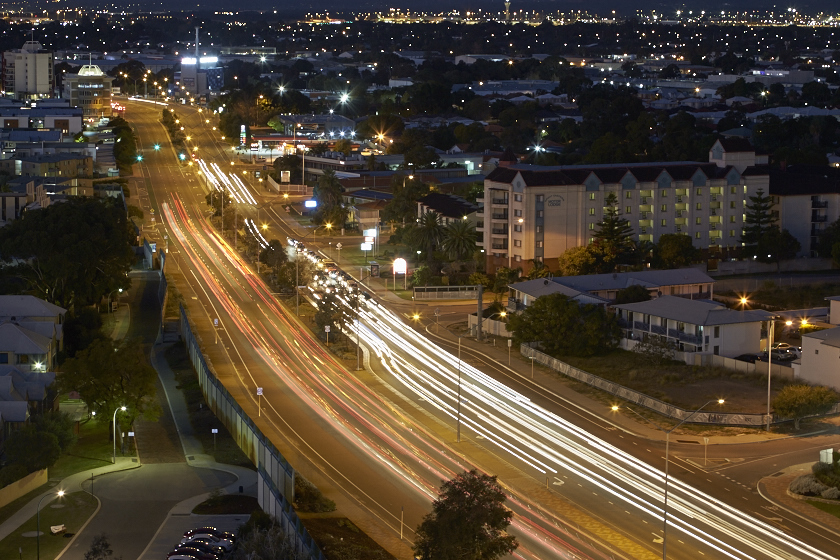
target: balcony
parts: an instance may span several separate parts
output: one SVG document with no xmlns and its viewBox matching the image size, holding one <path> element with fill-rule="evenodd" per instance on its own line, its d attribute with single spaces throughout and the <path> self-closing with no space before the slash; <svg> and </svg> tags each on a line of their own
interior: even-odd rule
<svg viewBox="0 0 840 560">
<path fill-rule="evenodd" d="M 508 213 L 506 212 L 493 212 L 492 215 L 492 219 L 497 220 L 508 220 Z"/>
<path fill-rule="evenodd" d="M 507 198 L 493 198 L 492 200 L 492 204 L 495 205 L 501 205 L 505 206 L 509 205 L 509 199 Z"/>
<path fill-rule="evenodd" d="M 508 235 L 508 229 L 506 228 L 491 228 L 491 233 L 495 235 Z"/>
<path fill-rule="evenodd" d="M 507 243 L 493 243 L 492 245 L 492 249 L 501 250 L 506 250 L 509 248 L 508 247 Z"/>
<path fill-rule="evenodd" d="M 650 328 L 650 332 L 657 334 L 664 335 L 666 335 L 667 330 L 666 327 L 658 325 L 651 325 Z"/>
<path fill-rule="evenodd" d="M 814 209 L 820 209 L 827 208 L 828 206 L 828 201 L 826 201 L 812 200 L 812 205 L 810 206 Z"/>
<path fill-rule="evenodd" d="M 827 222 L 828 218 L 826 215 L 818 215 L 812 214 L 811 222 L 814 223 L 820 223 Z"/>
</svg>

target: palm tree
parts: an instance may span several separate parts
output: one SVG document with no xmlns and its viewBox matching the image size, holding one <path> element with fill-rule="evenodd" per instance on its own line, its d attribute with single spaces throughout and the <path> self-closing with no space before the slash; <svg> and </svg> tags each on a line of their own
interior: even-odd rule
<svg viewBox="0 0 840 560">
<path fill-rule="evenodd" d="M 466 220 L 457 220 L 449 224 L 444 230 L 441 246 L 448 256 L 454 260 L 463 260 L 470 259 L 475 253 L 477 248 L 476 239 L 476 233 L 472 224 Z"/>
<path fill-rule="evenodd" d="M 541 278 L 546 278 L 550 275 L 550 271 L 543 261 L 532 260 L 532 267 L 526 277 L 529 281 L 530 280 Z"/>
<path fill-rule="evenodd" d="M 417 221 L 417 225 L 410 231 L 410 241 L 413 246 L 426 253 L 427 263 L 431 269 L 434 250 L 439 246 L 444 234 L 444 229 L 441 223 L 441 218 L 439 214 L 433 211 L 426 211 Z"/>
</svg>

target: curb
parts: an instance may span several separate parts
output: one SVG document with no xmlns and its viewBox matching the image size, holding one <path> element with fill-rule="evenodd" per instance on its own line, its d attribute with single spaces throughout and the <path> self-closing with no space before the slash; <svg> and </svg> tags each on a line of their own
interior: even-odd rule
<svg viewBox="0 0 840 560">
<path fill-rule="evenodd" d="M 778 502 L 764 492 L 763 492 L 761 487 L 763 483 L 764 479 L 761 479 L 756 485 L 756 489 L 759 495 L 769 503 L 778 508 L 812 525 L 818 526 L 821 529 L 836 536 L 840 537 L 840 533 L 831 528 L 824 525 L 789 508 Z"/>
</svg>

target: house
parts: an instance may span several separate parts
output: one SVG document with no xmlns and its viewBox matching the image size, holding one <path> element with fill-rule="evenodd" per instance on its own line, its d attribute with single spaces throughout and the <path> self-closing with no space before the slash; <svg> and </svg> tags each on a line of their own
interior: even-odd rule
<svg viewBox="0 0 840 560">
<path fill-rule="evenodd" d="M 759 353 L 761 341 L 761 324 L 773 315 L 760 309 L 743 311 L 729 309 L 717 303 L 670 296 L 663 296 L 647 301 L 613 306 L 622 329 L 622 346 L 630 350 L 646 336 L 655 335 L 665 339 L 684 352 L 697 352 L 732 357 L 747 353 Z"/>
<path fill-rule="evenodd" d="M 475 213 L 478 207 L 474 204 L 458 196 L 450 194 L 435 193 L 433 192 L 421 198 L 417 202 L 417 214 L 418 218 L 424 214 L 431 211 L 435 212 L 440 215 L 442 224 L 446 226 L 453 222 L 461 220 L 467 220 L 474 224 L 475 222 Z"/>
<path fill-rule="evenodd" d="M 829 301 L 829 310 L 827 322 L 834 325 L 840 325 L 840 296 L 831 296 L 826 298 L 827 301 Z"/>
<path fill-rule="evenodd" d="M 63 326 L 66 310 L 33 296 L 15 295 L 2 295 L 0 299 L 0 366 L 12 365 L 22 372 L 54 372 L 58 353 L 63 347 Z"/>
<path fill-rule="evenodd" d="M 802 335 L 801 365 L 799 369 L 799 377 L 802 381 L 827 386 L 840 391 L 840 328 L 831 328 Z"/>
<path fill-rule="evenodd" d="M 618 273 L 560 277 L 553 278 L 553 281 L 565 286 L 603 298 L 611 301 L 615 299 L 618 291 L 633 285 L 640 285 L 646 288 L 653 298 L 667 295 L 683 297 L 689 299 L 712 299 L 714 280 L 698 269 L 690 268 L 668 270 L 649 270 Z"/>
<path fill-rule="evenodd" d="M 591 304 L 604 305 L 610 302 L 606 299 L 566 286 L 547 278 L 539 278 L 509 285 L 510 293 L 508 300 L 507 311 L 513 313 L 531 305 L 536 299 L 545 295 L 560 293 L 581 304 Z"/>
</svg>

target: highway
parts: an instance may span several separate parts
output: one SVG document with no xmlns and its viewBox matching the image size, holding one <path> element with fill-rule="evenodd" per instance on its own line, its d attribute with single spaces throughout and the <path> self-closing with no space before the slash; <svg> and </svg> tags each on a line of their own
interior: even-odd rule
<svg viewBox="0 0 840 560">
<path fill-rule="evenodd" d="M 606 422 L 575 411 L 523 381 L 503 382 L 441 348 L 373 300 L 362 305 L 360 330 L 369 358 L 365 373 L 346 372 L 277 302 L 248 265 L 208 224 L 203 184 L 165 149 L 143 160 L 144 188 L 137 189 L 166 229 L 180 275 L 178 281 L 217 374 L 245 408 L 250 410 L 292 463 L 307 462 L 364 513 L 398 534 L 402 511 L 407 542 L 429 505 L 441 480 L 473 466 L 497 475 L 510 493 L 509 506 L 515 513 L 512 531 L 522 543 L 516 558 L 655 557 L 661 553 L 663 472 L 638 458 L 638 444 Z M 840 548 L 831 536 L 812 534 L 803 540 L 803 528 L 793 529 L 800 541 L 770 523 L 742 513 L 734 494 L 721 499 L 719 484 L 695 484 L 673 476 L 679 470 L 672 468 L 669 492 L 668 558 L 832 558 Z M 198 113 L 188 108 L 177 108 L 201 147 L 202 157 L 220 182 L 231 157 Z M 134 101 L 126 118 L 135 125 L 142 147 L 166 139 L 154 108 Z M 262 195 L 244 182 L 241 187 L 243 214 Z M 274 210 L 268 212 L 276 238 L 288 231 Z M 462 443 L 453 441 L 460 385 Z M 214 333 L 211 320 L 219 318 L 224 329 Z M 258 403 L 255 387 L 263 387 L 265 397 Z M 582 535 L 595 535 L 598 545 Z M 222 344 L 211 343 L 218 334 Z"/>
</svg>

